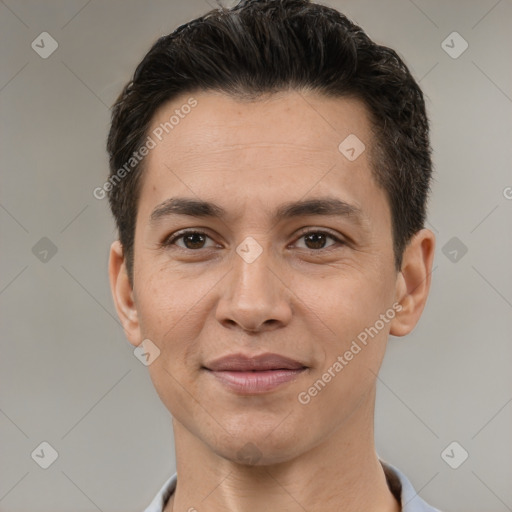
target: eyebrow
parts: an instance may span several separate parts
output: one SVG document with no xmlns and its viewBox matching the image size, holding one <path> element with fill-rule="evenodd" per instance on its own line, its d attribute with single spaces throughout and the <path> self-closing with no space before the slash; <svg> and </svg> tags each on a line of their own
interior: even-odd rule
<svg viewBox="0 0 512 512">
<path fill-rule="evenodd" d="M 278 207 L 274 214 L 274 219 L 279 221 L 304 216 L 325 216 L 348 217 L 358 224 L 362 224 L 364 216 L 361 209 L 342 200 L 330 197 L 319 197 L 306 200 L 285 203 Z M 227 214 L 226 210 L 222 207 L 212 202 L 189 198 L 181 197 L 167 199 L 155 207 L 150 216 L 150 223 L 152 224 L 166 217 L 181 215 L 202 218 L 216 218 L 221 219 L 226 218 Z"/>
</svg>

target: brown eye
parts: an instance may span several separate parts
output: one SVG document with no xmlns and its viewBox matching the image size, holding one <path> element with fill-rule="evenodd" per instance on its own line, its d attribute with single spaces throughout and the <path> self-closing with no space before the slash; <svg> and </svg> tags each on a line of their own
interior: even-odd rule
<svg viewBox="0 0 512 512">
<path fill-rule="evenodd" d="M 309 231 L 301 235 L 300 239 L 304 239 L 305 243 L 305 248 L 313 251 L 317 251 L 328 248 L 332 245 L 336 245 L 336 243 L 344 244 L 344 242 L 330 233 L 322 231 Z M 332 239 L 335 243 L 327 246 L 326 245 L 328 239 Z"/>
<path fill-rule="evenodd" d="M 162 245 L 166 247 L 174 245 L 177 245 L 179 248 L 187 250 L 196 250 L 205 248 L 205 244 L 206 240 L 211 238 L 203 232 L 189 230 L 173 235 L 164 241 Z M 179 240 L 183 240 L 183 245 L 175 244 Z"/>
<path fill-rule="evenodd" d="M 205 242 L 205 235 L 198 233 L 193 233 L 182 236 L 184 244 L 188 249 L 197 249 L 202 248 Z"/>
<path fill-rule="evenodd" d="M 326 241 L 327 236 L 323 233 L 311 233 L 304 236 L 305 242 L 309 249 L 320 249 L 324 248 Z"/>
</svg>

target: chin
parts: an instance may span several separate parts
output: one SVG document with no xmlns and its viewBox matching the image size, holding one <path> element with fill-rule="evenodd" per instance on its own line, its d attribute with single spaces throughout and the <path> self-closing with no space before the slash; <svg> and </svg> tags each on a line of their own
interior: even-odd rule
<svg viewBox="0 0 512 512">
<path fill-rule="evenodd" d="M 301 453 L 301 447 L 294 436 L 290 436 L 287 432 L 283 432 L 283 435 L 278 437 L 274 434 L 271 439 L 267 431 L 256 434 L 240 433 L 232 437 L 225 436 L 220 443 L 210 445 L 211 449 L 221 457 L 235 463 L 246 466 L 265 466 L 278 464 L 290 461 L 296 457 Z"/>
</svg>

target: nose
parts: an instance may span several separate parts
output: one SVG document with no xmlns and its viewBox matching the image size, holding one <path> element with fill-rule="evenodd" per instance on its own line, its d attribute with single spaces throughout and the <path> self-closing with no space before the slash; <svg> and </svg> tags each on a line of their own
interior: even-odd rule
<svg viewBox="0 0 512 512">
<path fill-rule="evenodd" d="M 276 265 L 272 264 L 268 248 L 264 250 L 257 259 L 249 263 L 235 253 L 232 271 L 227 274 L 223 290 L 216 309 L 216 319 L 225 327 L 232 328 L 237 326 L 245 331 L 259 332 L 277 329 L 286 325 L 291 321 L 292 311 L 290 301 L 291 293 L 286 285 L 286 281 L 279 273 Z"/>
</svg>

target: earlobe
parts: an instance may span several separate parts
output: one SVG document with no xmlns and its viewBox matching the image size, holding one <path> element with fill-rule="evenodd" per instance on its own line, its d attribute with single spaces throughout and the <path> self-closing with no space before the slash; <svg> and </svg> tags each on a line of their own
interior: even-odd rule
<svg viewBox="0 0 512 512">
<path fill-rule="evenodd" d="M 429 229 L 422 229 L 414 235 L 404 252 L 402 262 L 402 267 L 397 277 L 395 300 L 401 304 L 402 308 L 396 315 L 391 323 L 390 334 L 397 336 L 403 336 L 411 332 L 418 322 L 425 306 L 430 288 L 435 245 L 435 235 Z"/>
<path fill-rule="evenodd" d="M 111 244 L 109 263 L 109 275 L 111 290 L 116 310 L 125 332 L 126 336 L 132 345 L 136 346 L 140 344 L 141 336 L 137 310 L 133 295 L 133 290 L 127 272 L 123 248 L 119 241 L 116 241 Z"/>
</svg>

